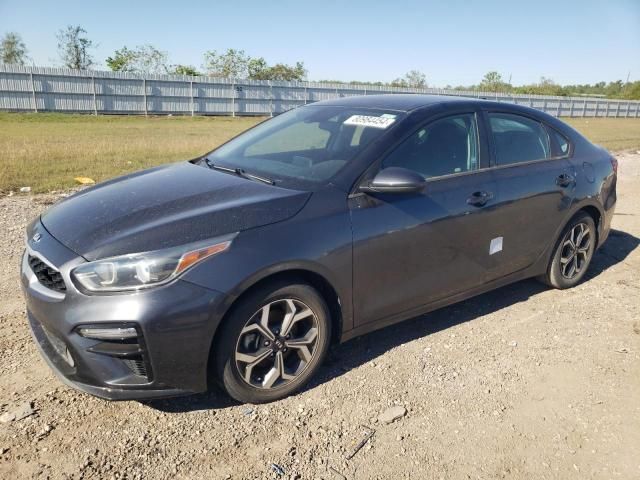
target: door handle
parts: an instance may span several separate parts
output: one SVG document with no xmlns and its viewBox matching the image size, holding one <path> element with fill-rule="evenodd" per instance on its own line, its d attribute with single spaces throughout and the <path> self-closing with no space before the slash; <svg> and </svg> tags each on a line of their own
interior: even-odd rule
<svg viewBox="0 0 640 480">
<path fill-rule="evenodd" d="M 493 194 L 490 192 L 483 191 L 479 191 L 473 193 L 467 200 L 467 204 L 478 207 L 484 206 L 487 202 L 493 198 Z"/>
<path fill-rule="evenodd" d="M 565 173 L 563 173 L 556 178 L 556 184 L 561 187 L 567 187 L 575 183 L 575 179 L 572 175 Z"/>
</svg>

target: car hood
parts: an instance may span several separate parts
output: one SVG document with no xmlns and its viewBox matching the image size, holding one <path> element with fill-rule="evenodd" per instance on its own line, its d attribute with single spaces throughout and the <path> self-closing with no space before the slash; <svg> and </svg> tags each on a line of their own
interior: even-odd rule
<svg viewBox="0 0 640 480">
<path fill-rule="evenodd" d="M 112 180 L 74 194 L 53 207 L 41 216 L 41 222 L 50 233 L 68 248 L 90 261 L 111 256 L 168 248 L 286 220 L 296 214 L 304 205 L 311 193 L 279 188 L 185 162 L 150 169 Z"/>
</svg>

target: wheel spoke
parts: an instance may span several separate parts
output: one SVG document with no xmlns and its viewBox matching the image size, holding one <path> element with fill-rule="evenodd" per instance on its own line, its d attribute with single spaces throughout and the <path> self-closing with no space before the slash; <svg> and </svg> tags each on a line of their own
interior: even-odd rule
<svg viewBox="0 0 640 480">
<path fill-rule="evenodd" d="M 569 237 L 569 241 L 571 245 L 571 246 L 575 248 L 576 242 L 576 228 L 578 227 L 574 227 L 571 231 Z"/>
<path fill-rule="evenodd" d="M 300 359 L 306 363 L 310 362 L 312 358 L 311 352 L 309 348 L 315 341 L 317 337 L 318 333 L 317 328 L 311 328 L 305 336 L 299 339 L 288 340 L 285 344 L 289 348 L 295 349 Z"/>
<path fill-rule="evenodd" d="M 578 237 L 576 240 L 576 248 L 580 248 L 582 246 L 582 242 L 584 239 L 589 237 L 589 229 L 583 225 L 581 223 L 580 225 L 582 228 Z"/>
<path fill-rule="evenodd" d="M 294 325 L 299 321 L 307 318 L 313 316 L 313 312 L 307 307 L 300 311 L 297 310 L 294 304 L 290 301 L 288 301 L 288 305 L 290 309 L 283 321 L 281 335 L 285 336 L 289 335 Z M 292 304 L 289 306 L 289 302 Z"/>
<path fill-rule="evenodd" d="M 277 352 L 274 363 L 273 367 L 266 374 L 262 383 L 263 388 L 271 388 L 275 383 L 282 376 L 284 369 L 282 352 Z"/>
<path fill-rule="evenodd" d="M 318 333 L 317 328 L 311 328 L 303 337 L 289 340 L 285 341 L 285 345 L 290 348 L 295 348 L 299 346 L 308 346 L 312 344 L 316 340 Z"/>
<path fill-rule="evenodd" d="M 237 361 L 244 363 L 250 366 L 255 366 L 270 355 L 270 349 L 266 349 L 258 353 L 253 354 L 238 352 L 236 353 L 236 357 Z"/>
<path fill-rule="evenodd" d="M 252 323 L 243 328 L 241 332 L 241 337 L 248 333 L 257 332 L 264 336 L 268 340 L 272 341 L 275 339 L 275 335 L 269 329 L 264 327 L 261 323 Z"/>
<path fill-rule="evenodd" d="M 236 361 L 246 364 L 244 371 L 244 378 L 246 382 L 250 383 L 251 379 L 251 375 L 253 368 L 270 356 L 271 352 L 269 349 L 265 349 L 265 350 L 258 354 L 254 354 L 254 355 L 246 353 L 236 352 Z"/>
<path fill-rule="evenodd" d="M 287 307 L 287 311 L 283 319 L 281 330 L 281 335 L 286 336 L 289 332 L 293 324 L 293 320 L 295 317 L 297 309 L 295 305 L 291 299 L 287 299 L 286 302 Z"/>
<path fill-rule="evenodd" d="M 578 252 L 587 252 L 590 247 L 590 243 L 589 239 L 587 239 L 586 244 L 582 246 L 577 249 Z"/>
<path fill-rule="evenodd" d="M 561 264 L 566 264 L 570 262 L 573 258 L 575 254 L 574 252 L 571 252 L 571 254 L 565 257 L 561 257 Z"/>
<path fill-rule="evenodd" d="M 267 304 L 262 308 L 261 315 L 260 324 L 263 328 L 266 333 L 267 331 L 270 339 L 274 339 L 275 337 L 273 333 L 271 331 L 268 324 L 269 323 L 269 319 L 270 311 L 271 304 Z"/>
</svg>

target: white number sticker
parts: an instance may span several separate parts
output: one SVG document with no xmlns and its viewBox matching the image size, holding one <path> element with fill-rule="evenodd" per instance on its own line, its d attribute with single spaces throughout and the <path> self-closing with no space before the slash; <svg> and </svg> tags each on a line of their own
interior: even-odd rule
<svg viewBox="0 0 640 480">
<path fill-rule="evenodd" d="M 346 125 L 350 125 L 368 127 L 376 128 L 381 129 L 386 129 L 395 122 L 395 118 L 381 117 L 361 115 L 353 115 L 347 119 L 344 123 Z"/>
<path fill-rule="evenodd" d="M 492 255 L 502 251 L 503 247 L 503 237 L 497 237 L 492 239 L 490 243 L 489 254 Z"/>
</svg>

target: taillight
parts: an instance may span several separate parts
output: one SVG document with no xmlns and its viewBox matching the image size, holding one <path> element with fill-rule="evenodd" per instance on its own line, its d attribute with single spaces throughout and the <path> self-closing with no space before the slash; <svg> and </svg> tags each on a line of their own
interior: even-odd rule
<svg viewBox="0 0 640 480">
<path fill-rule="evenodd" d="M 618 168 L 618 160 L 614 157 L 612 155 L 611 159 L 611 163 L 613 170 L 613 171 L 617 176 Z"/>
</svg>

